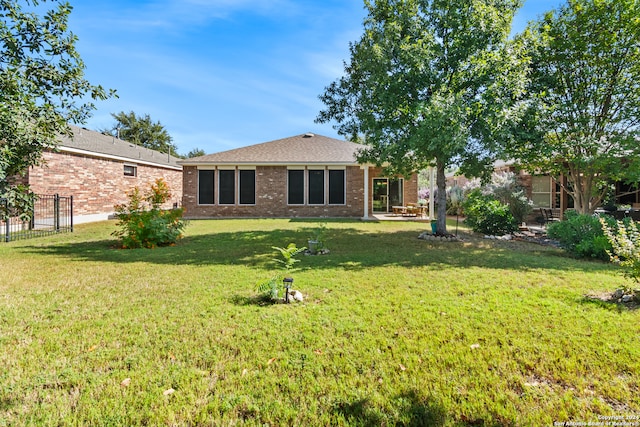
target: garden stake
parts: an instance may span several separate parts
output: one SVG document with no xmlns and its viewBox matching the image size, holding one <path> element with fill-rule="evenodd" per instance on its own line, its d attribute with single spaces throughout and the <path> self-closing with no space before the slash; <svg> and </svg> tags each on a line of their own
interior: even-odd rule
<svg viewBox="0 0 640 427">
<path fill-rule="evenodd" d="M 293 278 L 289 277 L 285 277 L 283 280 L 284 285 L 285 289 L 285 303 L 289 303 L 289 291 L 291 287 L 293 282 Z"/>
</svg>

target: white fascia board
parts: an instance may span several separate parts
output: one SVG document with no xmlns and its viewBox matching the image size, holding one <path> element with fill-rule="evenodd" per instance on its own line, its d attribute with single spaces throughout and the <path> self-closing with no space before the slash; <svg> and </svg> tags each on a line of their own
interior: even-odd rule
<svg viewBox="0 0 640 427">
<path fill-rule="evenodd" d="M 308 162 L 291 162 L 275 163 L 271 162 L 267 163 L 249 163 L 209 162 L 204 162 L 200 163 L 180 163 L 184 166 L 194 166 L 200 169 L 213 168 L 217 167 L 220 168 L 237 166 L 239 168 L 254 168 L 258 166 L 299 167 L 336 167 L 359 166 L 361 165 L 357 163 L 337 162 L 316 162 L 312 163 Z"/>
<path fill-rule="evenodd" d="M 370 163 L 367 163 L 363 164 L 359 164 L 357 165 L 361 168 L 359 169 L 365 169 L 374 168 L 377 166 L 374 164 Z"/>
<path fill-rule="evenodd" d="M 181 166 L 175 166 L 164 164 L 152 162 L 144 161 L 143 160 L 100 153 L 92 151 L 73 148 L 62 146 L 58 146 L 56 151 L 65 152 L 76 154 L 88 155 L 88 156 L 120 161 L 134 165 L 144 165 L 164 168 L 179 171 L 183 170 Z"/>
</svg>

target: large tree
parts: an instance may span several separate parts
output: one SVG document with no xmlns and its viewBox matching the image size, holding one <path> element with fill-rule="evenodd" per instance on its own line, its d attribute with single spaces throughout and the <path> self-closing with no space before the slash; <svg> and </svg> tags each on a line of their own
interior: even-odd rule
<svg viewBox="0 0 640 427">
<path fill-rule="evenodd" d="M 582 213 L 591 213 L 602 202 L 611 181 L 638 181 L 640 175 L 640 0 L 570 0 L 567 4 L 546 14 L 538 21 L 531 23 L 526 31 L 517 37 L 527 44 L 531 62 L 529 85 L 526 93 L 528 108 L 526 119 L 519 128 L 517 142 L 506 147 L 509 154 L 531 171 L 566 177 L 568 184 L 565 188 L 573 198 L 576 210 Z"/>
<path fill-rule="evenodd" d="M 446 233 L 446 188 L 445 169 L 459 163 L 468 174 L 477 174 L 492 163 L 492 149 L 509 116 L 505 112 L 518 80 L 513 78 L 519 58 L 506 43 L 511 29 L 512 18 L 521 1 L 516 0 L 372 0 L 365 3 L 368 14 L 364 22 L 364 32 L 360 40 L 350 46 L 351 59 L 345 66 L 345 75 L 327 87 L 320 98 L 327 107 L 317 117 L 320 122 L 337 121 L 339 133 L 353 139 L 362 134 L 368 148 L 360 153 L 359 160 L 386 166 L 389 173 L 405 173 L 435 165 L 438 191 L 437 232 Z"/>
<path fill-rule="evenodd" d="M 206 152 L 202 149 L 198 148 L 194 148 L 187 153 L 185 157 L 187 158 L 191 158 L 200 157 L 206 155 Z"/>
<path fill-rule="evenodd" d="M 172 143 L 173 139 L 165 128 L 159 121 L 155 122 L 151 119 L 149 115 L 139 116 L 132 111 L 128 113 L 122 112 L 111 115 L 117 122 L 106 132 L 119 138 L 140 146 L 166 153 L 172 153 L 175 155 L 177 151 L 177 147 Z"/>
<path fill-rule="evenodd" d="M 53 1 L 54 7 L 50 10 L 45 10 L 43 5 L 48 0 L 0 0 L 0 198 L 6 198 L 23 208 L 28 208 L 32 201 L 26 186 L 17 186 L 11 178 L 24 173 L 28 168 L 41 162 L 43 150 L 54 148 L 61 134 L 71 135 L 70 123 L 83 123 L 95 106 L 87 98 L 95 100 L 104 99 L 110 95 L 102 87 L 90 84 L 83 76 L 84 64 L 75 47 L 77 39 L 68 29 L 68 17 L 72 9 L 68 2 Z M 9 214 L 5 211 L 0 213 L 0 218 Z"/>
</svg>

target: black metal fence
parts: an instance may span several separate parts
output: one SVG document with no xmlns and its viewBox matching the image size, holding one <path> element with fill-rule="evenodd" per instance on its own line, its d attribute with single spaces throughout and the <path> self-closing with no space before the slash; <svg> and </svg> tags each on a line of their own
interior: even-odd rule
<svg viewBox="0 0 640 427">
<path fill-rule="evenodd" d="M 6 242 L 44 236 L 64 232 L 73 232 L 73 196 L 65 197 L 56 195 L 38 195 L 34 204 L 31 221 L 22 221 L 16 216 L 11 216 L 5 220 L 0 219 L 0 232 L 2 236 L 1 241 Z M 7 211 L 11 212 L 12 208 L 8 204 L 7 199 L 0 199 L 0 204 L 3 208 L 0 211 Z"/>
</svg>

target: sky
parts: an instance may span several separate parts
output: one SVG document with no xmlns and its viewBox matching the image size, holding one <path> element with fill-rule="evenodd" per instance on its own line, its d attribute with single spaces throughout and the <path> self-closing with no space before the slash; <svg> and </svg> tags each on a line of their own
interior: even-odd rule
<svg viewBox="0 0 640 427">
<path fill-rule="evenodd" d="M 357 41 L 361 34 L 365 15 L 363 0 L 69 0 L 73 7 L 68 26 L 78 38 L 77 48 L 86 66 L 85 77 L 92 83 L 117 91 L 119 97 L 96 103 L 97 109 L 84 126 L 95 131 L 111 128 L 115 122 L 111 114 L 134 111 L 138 116 L 150 115 L 151 120 L 162 123 L 182 155 L 197 147 L 208 154 L 310 132 L 341 139 L 331 123 L 317 125 L 314 121 L 323 105 L 318 97 L 328 85 L 343 74 L 343 63 L 349 59 L 349 43 Z M 562 0 L 526 0 L 514 21 L 514 32 L 520 32 L 529 21 L 558 6 Z"/>
</svg>

